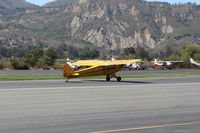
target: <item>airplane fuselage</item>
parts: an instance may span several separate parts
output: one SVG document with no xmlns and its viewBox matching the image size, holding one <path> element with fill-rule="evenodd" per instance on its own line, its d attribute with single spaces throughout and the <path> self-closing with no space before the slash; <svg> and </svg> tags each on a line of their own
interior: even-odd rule
<svg viewBox="0 0 200 133">
<path fill-rule="evenodd" d="M 121 77 L 116 75 L 117 72 L 121 70 L 127 64 L 131 64 L 135 62 L 142 61 L 139 59 L 135 59 L 133 60 L 114 60 L 110 61 L 100 60 L 81 60 L 73 63 L 73 65 L 78 66 L 76 69 L 82 69 L 80 70 L 75 70 L 68 64 L 66 64 L 64 65 L 63 76 L 67 78 L 66 83 L 69 79 L 74 78 L 84 77 L 97 76 L 106 76 L 106 80 L 109 81 L 110 81 L 111 78 L 116 78 L 118 82 L 121 81 Z"/>
<path fill-rule="evenodd" d="M 122 69 L 123 67 L 123 65 L 111 65 L 109 66 L 102 66 L 91 68 L 90 67 L 88 68 L 77 71 L 74 72 L 76 73 L 69 75 L 64 75 L 65 77 L 70 78 L 86 77 L 95 76 L 99 76 L 106 75 L 104 76 L 111 75 L 112 75 L 116 73 Z"/>
</svg>

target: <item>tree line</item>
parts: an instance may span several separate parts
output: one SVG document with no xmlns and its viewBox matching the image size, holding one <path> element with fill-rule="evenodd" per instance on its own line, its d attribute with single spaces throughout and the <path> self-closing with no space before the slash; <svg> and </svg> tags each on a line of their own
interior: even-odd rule
<svg viewBox="0 0 200 133">
<path fill-rule="evenodd" d="M 10 60 L 10 62 L 11 66 L 15 69 L 21 69 L 38 68 L 42 68 L 46 67 L 51 66 L 54 64 L 57 57 L 57 53 L 56 52 L 53 48 L 49 48 L 46 50 L 40 49 L 42 48 L 36 48 L 38 49 L 33 49 L 35 50 L 28 52 L 30 53 L 27 53 L 25 57 L 21 58 L 12 57 Z"/>
<path fill-rule="evenodd" d="M 60 59 L 66 59 L 68 58 L 77 60 L 78 59 L 106 59 L 110 60 L 110 56 L 107 56 L 107 58 L 104 58 L 97 49 L 93 49 L 88 47 L 80 48 L 75 47 L 70 45 L 62 44 L 60 46 L 52 48 L 41 48 L 43 47 L 35 48 L 30 48 L 32 49 L 26 51 L 26 53 L 17 53 L 16 56 L 12 56 L 9 60 L 5 61 L 5 59 L 1 57 L 0 58 L 0 69 L 2 69 L 9 66 L 6 64 L 10 64 L 10 66 L 14 69 L 20 69 L 41 68 L 49 68 L 55 65 L 55 60 L 59 58 Z M 152 51 L 148 51 L 143 48 L 144 47 L 139 47 L 135 48 L 131 47 L 123 49 L 123 52 L 117 55 L 115 55 L 116 59 L 131 59 L 140 58 L 147 61 L 151 61 L 156 58 L 163 60 L 178 61 L 183 61 L 182 66 L 184 67 L 190 66 L 189 58 L 193 58 L 195 60 L 200 60 L 200 47 L 196 45 L 192 44 L 193 45 L 188 45 L 183 47 L 179 50 L 176 51 L 169 46 L 166 47 L 164 51 L 161 51 L 154 53 Z M 5 63 L 5 62 L 9 62 L 10 63 Z"/>
<path fill-rule="evenodd" d="M 14 48 L 16 49 L 8 49 L 10 48 L 3 49 L 5 51 L 1 52 L 2 49 L 0 48 L 0 69 L 6 68 L 21 69 L 40 68 L 49 68 L 55 65 L 55 60 L 58 59 L 68 59 L 66 58 L 75 59 L 92 59 L 99 58 L 100 55 L 98 50 L 93 49 L 88 47 L 81 48 L 77 48 L 73 46 L 64 44 L 61 45 L 57 47 L 46 48 L 40 47 L 35 47 L 37 48 L 30 47 L 30 49 L 18 48 L 20 49 Z M 4 57 L 3 59 L 3 55 L 5 55 Z"/>
</svg>

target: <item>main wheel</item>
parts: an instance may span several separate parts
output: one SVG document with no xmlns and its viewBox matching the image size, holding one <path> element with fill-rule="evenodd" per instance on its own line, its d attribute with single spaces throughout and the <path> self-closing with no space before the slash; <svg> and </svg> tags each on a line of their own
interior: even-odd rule
<svg viewBox="0 0 200 133">
<path fill-rule="evenodd" d="M 117 77 L 117 81 L 120 82 L 121 81 L 121 77 Z"/>
<path fill-rule="evenodd" d="M 110 76 L 106 76 L 106 81 L 110 81 Z"/>
</svg>

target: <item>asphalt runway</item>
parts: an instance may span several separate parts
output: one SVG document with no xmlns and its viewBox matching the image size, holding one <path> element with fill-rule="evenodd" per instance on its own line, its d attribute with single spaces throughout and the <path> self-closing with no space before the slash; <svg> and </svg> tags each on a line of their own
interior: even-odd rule
<svg viewBox="0 0 200 133">
<path fill-rule="evenodd" d="M 6 81 L 0 82 L 0 133 L 199 133 L 200 131 L 200 80 L 200 76 L 186 76 L 188 77 L 166 78 L 131 79 L 125 79 L 121 82 L 117 82 L 114 80 L 110 82 L 107 82 L 103 79 L 93 79 L 89 80 L 83 79 L 74 79 L 66 83 L 62 80 L 27 81 Z"/>
<path fill-rule="evenodd" d="M 200 70 L 200 69 L 173 69 L 169 70 L 167 69 L 163 70 L 159 69 L 150 69 L 148 70 L 123 70 L 118 73 L 118 74 L 123 75 L 130 75 L 134 74 L 137 75 L 141 75 L 152 74 L 150 75 L 157 74 L 163 74 L 161 75 L 165 74 L 169 75 L 170 74 L 175 74 L 181 72 L 199 72 Z M 63 72 L 63 70 L 59 69 L 55 70 L 0 70 L 0 75 L 23 75 L 40 76 L 61 76 Z"/>
</svg>

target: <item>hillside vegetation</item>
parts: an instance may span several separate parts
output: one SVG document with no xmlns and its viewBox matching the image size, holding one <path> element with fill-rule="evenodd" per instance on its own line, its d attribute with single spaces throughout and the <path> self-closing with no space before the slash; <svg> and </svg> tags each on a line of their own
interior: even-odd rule
<svg viewBox="0 0 200 133">
<path fill-rule="evenodd" d="M 172 5 L 167 3 L 155 2 L 148 2 L 141 0 L 57 0 L 40 7 L 29 3 L 24 0 L 0 0 L 0 56 L 8 58 L 13 56 L 22 58 L 26 56 L 28 51 L 39 47 L 45 49 L 51 47 L 61 50 L 59 57 L 69 56 L 73 58 L 89 58 L 97 57 L 98 53 L 100 58 L 108 58 L 111 56 L 116 56 L 123 55 L 125 50 L 131 48 L 135 49 L 144 54 L 142 57 L 149 59 L 156 58 L 162 58 L 170 56 L 173 52 L 175 54 L 180 52 L 181 48 L 189 44 L 193 44 L 200 45 L 200 6 L 194 4 Z M 79 51 L 88 49 L 89 53 L 93 53 L 95 56 L 89 56 L 89 54 Z M 65 46 L 65 49 L 60 49 Z"/>
</svg>

